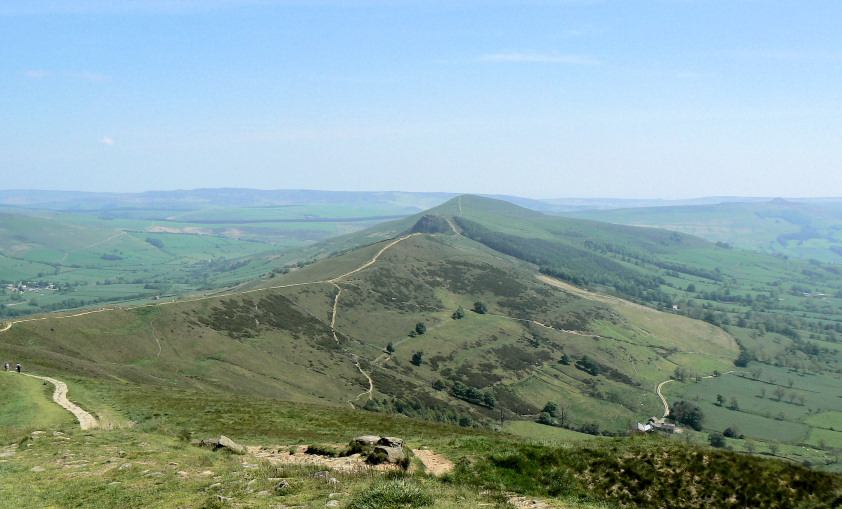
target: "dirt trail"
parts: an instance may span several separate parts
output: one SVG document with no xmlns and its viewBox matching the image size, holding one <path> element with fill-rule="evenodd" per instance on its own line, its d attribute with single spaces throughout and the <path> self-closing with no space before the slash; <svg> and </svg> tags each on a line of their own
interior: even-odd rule
<svg viewBox="0 0 842 509">
<path fill-rule="evenodd" d="M 156 342 L 158 347 L 157 357 L 160 358 L 161 353 L 162 349 L 160 341 L 155 333 L 154 324 L 154 323 L 159 317 L 156 316 L 153 320 L 150 321 L 150 324 L 151 334 L 153 338 Z"/>
<path fill-rule="evenodd" d="M 428 449 L 413 449 L 412 451 L 417 458 L 423 463 L 428 473 L 435 476 L 439 476 L 453 470 L 454 466 L 453 462 L 452 462 L 443 456 Z"/>
<path fill-rule="evenodd" d="M 50 377 L 35 375 L 26 373 L 22 373 L 23 375 L 44 380 L 51 383 L 56 387 L 53 396 L 53 401 L 74 414 L 78 421 L 82 430 L 94 429 L 98 427 L 98 422 L 93 416 L 70 401 L 67 397 L 68 388 L 65 382 L 60 381 Z"/>
<path fill-rule="evenodd" d="M 652 311 L 652 309 L 642 305 L 638 304 L 616 297 L 600 294 L 579 288 L 573 285 L 551 277 L 538 273 L 535 277 L 543 282 L 589 300 L 624 306 L 641 310 Z"/>
<path fill-rule="evenodd" d="M 337 290 L 332 311 L 330 325 L 333 337 L 336 343 L 340 343 L 335 328 L 338 311 L 339 301 L 342 289 L 337 283 L 342 279 L 373 265 L 384 252 L 400 242 L 421 233 L 415 233 L 396 239 L 378 251 L 370 261 L 351 271 L 324 282 L 332 283 Z M 361 393 L 354 399 L 347 402 L 355 409 L 354 403 L 360 399 L 363 395 L 368 394 L 368 400 L 373 399 L 374 384 L 372 379 L 362 368 L 358 357 L 355 353 L 345 352 L 350 353 L 355 365 L 359 371 L 367 380 L 369 384 L 368 390 Z"/>
<path fill-rule="evenodd" d="M 384 252 L 393 246 L 409 238 L 417 235 L 421 235 L 421 233 L 413 233 L 396 239 L 378 251 L 370 261 L 353 270 L 329 280 L 329 282 L 335 283 L 344 278 L 367 268 L 374 264 Z"/>
</svg>

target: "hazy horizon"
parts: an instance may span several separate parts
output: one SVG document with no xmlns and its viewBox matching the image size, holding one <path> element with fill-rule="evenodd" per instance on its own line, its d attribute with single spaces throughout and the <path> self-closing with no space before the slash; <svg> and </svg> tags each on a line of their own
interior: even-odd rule
<svg viewBox="0 0 842 509">
<path fill-rule="evenodd" d="M 663 1 L 645 3 L 627 1 L 435 2 L 375 0 L 358 5 L 342 1 L 240 0 L 128 2 L 91 0 L 68 3 L 11 0 L 0 4 L 0 93 L 4 99 L 0 128 L 0 166 L 4 187 L 113 192 L 224 187 L 499 194 L 544 199 L 561 197 L 671 200 L 713 196 L 842 197 L 842 145 L 841 34 L 842 4 L 829 1 L 790 2 L 779 0 L 743 2 Z"/>
</svg>

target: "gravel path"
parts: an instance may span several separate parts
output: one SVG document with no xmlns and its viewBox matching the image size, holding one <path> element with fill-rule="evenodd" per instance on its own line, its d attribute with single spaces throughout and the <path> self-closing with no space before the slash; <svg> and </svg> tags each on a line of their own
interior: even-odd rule
<svg viewBox="0 0 842 509">
<path fill-rule="evenodd" d="M 21 373 L 27 376 L 44 380 L 51 383 L 56 387 L 53 396 L 53 401 L 74 414 L 78 421 L 82 430 L 92 429 L 98 427 L 98 423 L 93 416 L 70 401 L 67 397 L 68 388 L 65 382 L 60 381 L 50 377 Z"/>
</svg>

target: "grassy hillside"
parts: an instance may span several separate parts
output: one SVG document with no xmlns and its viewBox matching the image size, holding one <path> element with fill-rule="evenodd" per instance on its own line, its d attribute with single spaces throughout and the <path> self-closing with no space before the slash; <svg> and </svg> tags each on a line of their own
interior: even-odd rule
<svg viewBox="0 0 842 509">
<path fill-rule="evenodd" d="M 714 242 L 726 243 L 735 247 L 795 258 L 812 259 L 830 263 L 842 263 L 842 234 L 839 226 L 842 221 L 842 203 L 835 201 L 811 203 L 799 203 L 777 199 L 764 202 L 710 204 L 706 205 L 627 208 L 612 210 L 587 211 L 564 213 L 570 217 L 591 219 L 619 224 L 654 227 L 686 233 Z"/>
<path fill-rule="evenodd" d="M 103 430 L 76 433 L 61 411 L 51 416 L 45 388 L 10 373 L 3 378 L 6 409 L 18 415 L 3 430 L 2 488 L 10 501 L 38 500 L 44 505 L 106 505 L 211 506 L 223 503 L 260 504 L 266 502 L 323 507 L 334 488 L 312 478 L 313 468 L 278 467 L 257 456 L 239 458 L 193 449 L 185 439 L 223 434 L 265 449 L 310 444 L 340 444 L 363 432 L 402 436 L 414 447 L 427 446 L 455 461 L 456 469 L 438 480 L 418 474 L 333 473 L 342 487 L 341 505 L 355 508 L 387 491 L 412 495 L 428 505 L 442 507 L 511 504 L 512 493 L 547 499 L 553 504 L 584 507 L 833 506 L 839 502 L 840 477 L 779 460 L 788 459 L 831 470 L 837 468 L 835 417 L 842 409 L 827 400 L 840 389 L 833 268 L 729 249 L 678 233 L 547 216 L 502 202 L 465 196 L 424 213 L 317 246 L 310 253 L 334 254 L 289 270 L 272 271 L 225 294 L 34 317 L 0 325 L 0 356 L 23 364 L 25 370 L 58 376 L 69 382 L 72 399 L 99 418 Z M 700 432 L 689 430 L 673 439 L 650 437 L 605 438 L 588 435 L 619 435 L 663 409 L 654 385 L 673 376 L 684 379 L 663 388 L 670 403 L 682 398 L 701 407 L 706 417 Z M 778 458 L 772 460 L 698 445 L 731 425 L 739 431 L 725 442 L 734 450 Z M 286 478 L 293 489 L 278 495 L 273 493 L 273 478 Z M 26 483 L 40 486 L 32 493 L 16 487 Z M 49 433 L 31 435 L 36 423 Z"/>
<path fill-rule="evenodd" d="M 0 487 L 7 502 L 17 506 L 100 507 L 109 506 L 190 507 L 267 506 L 323 507 L 333 499 L 342 507 L 407 507 L 519 507 L 525 497 L 546 507 L 585 508 L 626 507 L 786 507 L 829 508 L 837 505 L 842 495 L 842 477 L 778 461 L 704 447 L 658 437 L 598 438 L 566 437 L 564 444 L 544 444 L 515 436 L 348 409 L 180 389 L 162 391 L 139 384 L 126 391 L 126 383 L 85 378 L 71 378 L 71 390 L 97 415 L 107 412 L 124 420 L 113 429 L 80 431 L 67 424 L 30 422 L 22 427 L 4 427 L 0 433 Z M 352 437 L 366 432 L 405 438 L 408 448 L 432 450 L 454 462 L 456 468 L 440 477 L 427 476 L 419 459 L 412 459 L 409 472 L 384 472 L 362 465 L 351 470 L 341 467 L 352 460 L 344 458 L 329 467 L 313 454 L 306 464 L 292 464 L 281 459 L 312 445 L 341 448 Z M 243 456 L 193 447 L 188 440 L 226 434 L 251 450 Z M 326 469 L 331 480 L 313 475 Z M 276 490 L 282 478 L 288 487 Z"/>
<path fill-rule="evenodd" d="M 502 413 L 504 419 L 534 418 L 548 401 L 563 401 L 568 426 L 619 432 L 659 411 L 660 404 L 651 387 L 674 371 L 676 363 L 692 352 L 703 354 L 710 369 L 725 369 L 739 352 L 730 337 L 710 325 L 646 309 L 636 311 L 622 302 L 577 295 L 537 279 L 535 267 L 509 257 L 500 257 L 482 245 L 453 234 L 416 235 L 391 245 L 383 242 L 262 281 L 264 287 L 237 294 L 128 309 L 110 309 L 85 315 L 17 323 L 3 335 L 2 353 L 36 369 L 127 380 L 136 383 L 217 390 L 298 401 L 324 401 L 457 423 L 491 425 Z M 575 365 L 586 356 L 601 367 L 602 375 L 593 376 Z M 469 311 L 478 300 L 487 305 L 486 314 Z M 375 265 L 350 273 L 382 251 Z M 469 390 L 495 401 L 490 405 L 465 392 Z M 411 334 L 419 323 L 425 324 L 425 334 Z M 419 366 L 412 363 L 415 352 L 424 352 Z M 458 308 L 467 309 L 462 319 L 452 318 Z M 385 353 L 390 343 L 394 354 Z"/>
</svg>

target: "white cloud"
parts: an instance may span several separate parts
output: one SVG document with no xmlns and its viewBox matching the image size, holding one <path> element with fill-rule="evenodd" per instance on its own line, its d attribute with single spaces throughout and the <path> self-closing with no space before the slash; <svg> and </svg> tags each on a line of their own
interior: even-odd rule
<svg viewBox="0 0 842 509">
<path fill-rule="evenodd" d="M 100 143 L 112 146 L 115 144 L 115 140 L 112 138 L 108 136 L 104 136 L 103 138 L 99 140 Z"/>
<path fill-rule="evenodd" d="M 35 69 L 31 70 L 22 71 L 24 75 L 30 78 L 37 79 L 45 78 L 46 77 L 51 76 L 51 73 L 41 69 Z"/>
<path fill-rule="evenodd" d="M 72 78 L 80 79 L 90 81 L 105 81 L 110 80 L 110 77 L 106 75 L 86 71 L 80 72 L 67 72 L 66 75 Z"/>
<path fill-rule="evenodd" d="M 479 60 L 488 62 L 537 63 L 549 63 L 575 65 L 602 65 L 601 61 L 595 57 L 584 55 L 570 55 L 553 53 L 549 54 L 537 53 L 525 53 L 513 52 L 511 53 L 499 53 L 482 55 Z"/>
</svg>

